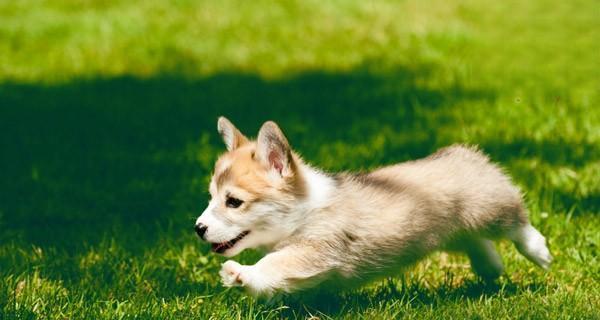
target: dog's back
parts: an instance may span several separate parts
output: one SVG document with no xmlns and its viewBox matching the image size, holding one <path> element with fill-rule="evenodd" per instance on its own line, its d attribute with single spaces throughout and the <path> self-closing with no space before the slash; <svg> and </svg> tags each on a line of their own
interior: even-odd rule
<svg viewBox="0 0 600 320">
<path fill-rule="evenodd" d="M 522 203 L 522 198 L 519 190 L 499 167 L 489 161 L 488 157 L 474 147 L 469 147 L 461 145 L 455 145 L 441 149 L 427 158 L 380 169 L 370 174 L 373 178 L 386 179 L 411 186 L 419 190 L 425 198 L 432 218 L 441 219 L 444 224 L 451 225 L 460 224 L 461 231 L 485 232 L 486 236 L 495 237 L 500 235 L 503 230 L 507 230 L 527 221 L 526 215 Z"/>
<path fill-rule="evenodd" d="M 398 265 L 406 265 L 437 249 L 465 250 L 471 243 L 470 238 L 498 238 L 527 221 L 520 193 L 507 176 L 482 153 L 474 148 L 457 145 L 445 148 L 426 158 L 381 168 L 369 173 L 358 174 L 344 173 L 336 175 L 337 191 L 332 197 L 327 210 L 317 212 L 306 218 L 310 221 L 301 237 L 319 238 L 324 249 L 328 247 L 338 247 L 333 252 L 345 254 L 339 259 L 350 263 L 341 265 L 342 272 L 364 274 L 366 270 L 394 269 Z"/>
</svg>

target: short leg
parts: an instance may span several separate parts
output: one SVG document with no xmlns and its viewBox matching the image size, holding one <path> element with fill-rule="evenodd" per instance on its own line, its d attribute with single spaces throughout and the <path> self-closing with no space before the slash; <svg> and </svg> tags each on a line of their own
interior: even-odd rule
<svg viewBox="0 0 600 320">
<path fill-rule="evenodd" d="M 508 234 L 509 239 L 511 239 L 520 253 L 522 254 L 528 259 L 544 269 L 548 269 L 553 259 L 546 245 L 546 240 L 543 235 L 530 224 L 525 224 L 517 227 Z"/>
<path fill-rule="evenodd" d="M 255 296 L 270 298 L 277 293 L 288 292 L 292 292 L 302 288 L 309 287 L 319 282 L 326 273 L 328 269 L 315 251 L 305 248 L 286 248 L 269 254 L 264 257 L 254 265 L 242 265 L 234 261 L 229 260 L 223 264 L 220 274 L 222 279 L 223 285 L 227 287 L 238 286 L 243 287 L 250 293 Z M 306 255 L 311 252 L 310 256 Z"/>
<path fill-rule="evenodd" d="M 502 260 L 495 247 L 493 241 L 483 238 L 474 238 L 469 241 L 470 242 L 465 244 L 465 249 L 470 259 L 472 268 L 477 275 L 487 280 L 492 280 L 498 278 L 503 272 L 503 265 Z"/>
</svg>

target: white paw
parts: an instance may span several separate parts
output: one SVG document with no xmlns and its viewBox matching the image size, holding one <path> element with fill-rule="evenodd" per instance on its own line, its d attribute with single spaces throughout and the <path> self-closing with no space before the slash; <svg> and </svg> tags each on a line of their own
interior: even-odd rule
<svg viewBox="0 0 600 320">
<path fill-rule="evenodd" d="M 222 264 L 222 267 L 219 273 L 221 277 L 222 284 L 226 287 L 242 286 L 243 284 L 241 277 L 242 265 L 232 260 L 229 260 Z"/>
</svg>

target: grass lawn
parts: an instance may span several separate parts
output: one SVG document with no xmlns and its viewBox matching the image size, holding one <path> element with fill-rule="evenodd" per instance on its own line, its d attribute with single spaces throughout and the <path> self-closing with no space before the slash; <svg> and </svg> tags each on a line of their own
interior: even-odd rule
<svg viewBox="0 0 600 320">
<path fill-rule="evenodd" d="M 225 1 L 20 0 L 0 3 L 0 319 L 127 319 L 132 318 L 265 319 L 317 317 L 323 319 L 447 319 L 479 318 L 599 319 L 600 312 L 600 5 L 594 0 L 552 1 L 437 1 Z M 507 271 L 497 284 L 484 284 L 475 279 L 464 256 L 435 254 L 404 273 L 358 290 L 309 302 L 290 299 L 268 305 L 234 290 L 221 288 L 217 273 L 224 259 L 213 254 L 193 235 L 192 224 L 207 204 L 207 185 L 215 158 L 225 149 L 216 131 L 216 118 L 224 114 L 248 135 L 254 135 L 264 120 L 278 121 L 294 147 L 311 163 L 329 170 L 361 170 L 424 156 L 455 141 L 478 144 L 508 171 L 525 192 L 533 224 L 546 235 L 556 262 L 549 273 L 536 268 L 507 243 L 499 243 Z M 249 264 L 258 254 L 248 251 L 235 259 Z"/>
</svg>

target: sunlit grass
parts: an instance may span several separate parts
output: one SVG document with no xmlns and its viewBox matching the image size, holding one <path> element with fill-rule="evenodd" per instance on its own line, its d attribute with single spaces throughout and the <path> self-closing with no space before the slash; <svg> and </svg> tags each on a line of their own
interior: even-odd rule
<svg viewBox="0 0 600 320">
<path fill-rule="evenodd" d="M 292 1 L 42 1 L 0 1 L 0 160 L 0 318 L 116 319 L 131 318 L 273 319 L 310 317 L 354 319 L 541 318 L 597 319 L 600 302 L 598 247 L 600 240 L 600 88 L 598 5 L 592 1 L 463 1 Z M 293 145 L 309 162 L 327 170 L 362 170 L 424 156 L 440 147 L 457 142 L 478 144 L 502 165 L 524 191 L 534 225 L 547 235 L 556 262 L 548 274 L 522 258 L 508 242 L 498 244 L 508 270 L 496 285 L 480 283 L 472 274 L 465 256 L 436 254 L 394 278 L 354 291 L 311 301 L 285 300 L 269 305 L 219 285 L 218 272 L 222 260 L 195 239 L 191 226 L 207 202 L 207 184 L 213 162 L 223 146 L 216 132 L 216 117 L 224 114 L 251 136 L 265 119 L 277 120 Z M 257 259 L 257 253 L 249 252 L 236 259 L 249 263 Z"/>
</svg>

